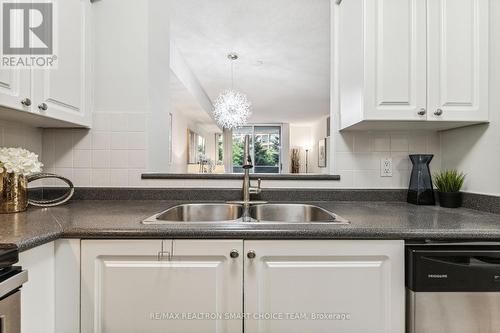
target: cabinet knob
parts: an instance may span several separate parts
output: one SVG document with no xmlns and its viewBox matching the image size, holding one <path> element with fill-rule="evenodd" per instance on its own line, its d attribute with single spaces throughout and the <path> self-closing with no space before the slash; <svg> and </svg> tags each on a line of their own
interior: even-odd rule
<svg viewBox="0 0 500 333">
<path fill-rule="evenodd" d="M 441 116 L 443 114 L 443 110 L 441 109 L 437 109 L 434 113 L 435 116 Z"/>
<path fill-rule="evenodd" d="M 24 98 L 21 102 L 22 105 L 27 107 L 31 106 L 31 100 L 28 98 Z"/>
<path fill-rule="evenodd" d="M 230 257 L 234 259 L 239 257 L 239 253 L 236 249 L 232 249 L 234 250 L 231 250 L 230 255 Z"/>
<path fill-rule="evenodd" d="M 425 108 L 421 108 L 418 112 L 418 115 L 423 116 L 426 114 L 426 110 Z"/>
<path fill-rule="evenodd" d="M 38 109 L 41 111 L 46 111 L 48 109 L 48 105 L 46 103 L 42 103 L 38 105 Z"/>
<path fill-rule="evenodd" d="M 253 259 L 257 256 L 256 255 L 255 251 L 251 250 L 249 252 L 248 250 L 247 257 L 247 258 L 252 259 Z"/>
</svg>

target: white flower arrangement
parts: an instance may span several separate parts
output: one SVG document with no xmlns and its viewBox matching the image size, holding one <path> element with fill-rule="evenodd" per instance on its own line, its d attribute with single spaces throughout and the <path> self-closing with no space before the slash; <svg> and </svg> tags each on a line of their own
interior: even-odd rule
<svg viewBox="0 0 500 333">
<path fill-rule="evenodd" d="M 12 173 L 21 174 L 27 176 L 36 173 L 41 172 L 43 164 L 38 160 L 38 155 L 25 149 L 21 148 L 10 148 L 2 147 L 0 150 L 0 173 L 6 172 L 7 173 Z"/>
</svg>

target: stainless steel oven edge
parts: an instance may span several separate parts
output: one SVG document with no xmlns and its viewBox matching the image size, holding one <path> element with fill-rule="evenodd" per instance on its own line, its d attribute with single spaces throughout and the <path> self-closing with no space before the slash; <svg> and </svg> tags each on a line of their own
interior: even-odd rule
<svg viewBox="0 0 500 333">
<path fill-rule="evenodd" d="M 22 284 L 23 284 L 28 281 L 28 272 L 26 271 L 22 271 L 17 274 L 16 274 L 9 278 L 1 282 L 0 283 L 0 299 L 9 293 L 22 286 Z"/>
<path fill-rule="evenodd" d="M 0 282 L 0 333 L 21 333 L 21 292 L 19 288 L 28 280 L 28 271 L 20 271 L 20 272 Z"/>
</svg>

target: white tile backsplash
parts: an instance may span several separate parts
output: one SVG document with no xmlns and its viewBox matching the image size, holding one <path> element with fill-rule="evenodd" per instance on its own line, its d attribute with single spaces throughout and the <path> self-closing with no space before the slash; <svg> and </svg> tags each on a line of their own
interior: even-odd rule
<svg viewBox="0 0 500 333">
<path fill-rule="evenodd" d="M 127 150 L 128 148 L 128 137 L 129 133 L 127 132 L 114 132 L 112 133 L 111 134 L 111 149 L 120 150 Z"/>
<path fill-rule="evenodd" d="M 372 145 L 370 139 L 370 133 L 362 132 L 356 132 L 354 136 L 353 152 L 369 152 L 371 151 L 371 147 Z"/>
<path fill-rule="evenodd" d="M 38 155 L 40 160 L 43 151 L 42 144 L 42 135 L 43 133 L 41 129 L 36 128 L 20 123 L 10 121 L 0 120 L 0 147 L 20 147 L 33 152 Z"/>
<path fill-rule="evenodd" d="M 110 186 L 110 170 L 108 169 L 92 169 L 91 184 L 92 186 L 97 187 L 103 187 Z M 122 185 L 125 186 L 127 185 Z"/>
<path fill-rule="evenodd" d="M 129 165 L 128 162 L 128 151 L 126 150 L 112 150 L 111 153 L 111 157 L 110 166 L 111 168 L 120 169 L 128 169 Z"/>
<path fill-rule="evenodd" d="M 383 152 L 390 151 L 391 149 L 391 145 L 392 139 L 390 135 L 386 133 L 375 133 L 371 138 L 371 142 L 372 150 L 376 152 Z"/>
<path fill-rule="evenodd" d="M 393 152 L 409 152 L 409 143 L 408 134 L 392 134 L 390 137 L 390 150 Z"/>
<path fill-rule="evenodd" d="M 44 160 L 48 169 L 55 171 L 60 170 L 68 174 L 68 169 L 74 170 L 72 175 L 79 186 L 145 186 L 145 183 L 141 181 L 140 176 L 147 169 L 147 115 L 138 113 L 123 114 L 113 113 L 96 113 L 93 117 L 93 126 L 92 130 L 76 129 L 45 129 L 43 133 L 44 141 L 43 148 L 46 152 L 48 158 Z"/>
<path fill-rule="evenodd" d="M 111 114 L 103 113 L 96 113 L 94 114 L 93 115 L 93 123 L 92 127 L 94 131 L 110 131 L 111 129 Z"/>
<path fill-rule="evenodd" d="M 111 148 L 111 134 L 110 132 L 98 131 L 92 131 L 92 149 L 106 150 Z"/>
<path fill-rule="evenodd" d="M 364 188 L 407 188 L 411 169 L 411 163 L 408 157 L 409 153 L 428 153 L 436 155 L 431 164 L 431 172 L 441 169 L 441 155 L 440 134 L 433 132 L 384 132 L 380 131 L 366 132 L 352 132 L 340 133 L 336 135 L 334 162 L 334 172 L 342 177 L 340 187 Z M 380 164 L 382 158 L 393 158 L 393 177 L 380 177 Z"/>
<path fill-rule="evenodd" d="M 147 115 L 135 113 L 127 114 L 103 113 L 94 115 L 94 126 L 92 130 L 71 130 L 49 129 L 43 131 L 43 151 L 44 161 L 49 169 L 64 172 L 72 175 L 80 186 L 183 187 L 239 187 L 241 182 L 228 181 L 184 180 L 141 180 L 141 174 L 148 169 L 147 132 Z M 365 131 L 359 132 L 334 133 L 334 141 L 335 153 L 333 157 L 334 172 L 342 177 L 340 182 L 324 182 L 270 181 L 264 182 L 264 187 L 352 188 L 407 188 L 411 166 L 408 156 L 409 153 L 431 153 L 435 156 L 430 168 L 434 171 L 440 168 L 440 137 L 439 133 L 417 131 L 399 132 Z M 380 177 L 380 160 L 387 157 L 393 158 L 393 177 Z M 72 148 L 67 142 L 72 142 Z"/>
<path fill-rule="evenodd" d="M 73 132 L 73 148 L 76 149 L 91 149 L 92 147 L 92 137 L 90 131 L 86 130 L 76 130 L 74 131 Z"/>
<path fill-rule="evenodd" d="M 128 115 L 126 114 L 112 114 L 111 117 L 111 131 L 116 132 L 124 132 L 129 130 L 129 125 L 128 127 L 129 122 Z"/>
<path fill-rule="evenodd" d="M 92 168 L 95 169 L 109 169 L 110 165 L 111 155 L 109 150 L 93 150 L 92 153 Z"/>
<path fill-rule="evenodd" d="M 91 186 L 92 173 L 92 169 L 74 169 L 73 174 L 73 178 L 72 180 L 75 186 L 83 187 L 87 187 Z"/>
<path fill-rule="evenodd" d="M 128 173 L 129 173 L 128 169 L 110 169 L 110 186 L 125 186 L 122 184 L 128 184 Z"/>
<path fill-rule="evenodd" d="M 92 164 L 92 151 L 87 149 L 88 150 L 75 149 L 73 155 L 73 164 L 74 168 L 90 168 Z"/>
<path fill-rule="evenodd" d="M 98 113 L 94 115 L 94 124 L 92 130 L 74 129 L 38 129 L 15 123 L 0 121 L 0 144 L 7 146 L 20 146 L 32 150 L 41 156 L 45 171 L 57 173 L 72 179 L 77 186 L 156 187 L 240 187 L 240 181 L 174 180 L 141 180 L 141 174 L 148 169 L 147 132 L 147 115 L 135 113 L 127 114 Z M 431 165 L 432 172 L 441 169 L 441 142 L 439 133 L 420 131 L 396 132 L 375 132 L 336 132 L 333 137 L 335 153 L 333 157 L 334 173 L 341 175 L 341 181 L 318 182 L 276 181 L 265 181 L 263 187 L 347 188 L 407 188 L 411 166 L 408 153 L 430 153 L 435 155 Z M 391 157 L 393 161 L 393 177 L 380 177 L 380 160 L 385 157 Z"/>
</svg>

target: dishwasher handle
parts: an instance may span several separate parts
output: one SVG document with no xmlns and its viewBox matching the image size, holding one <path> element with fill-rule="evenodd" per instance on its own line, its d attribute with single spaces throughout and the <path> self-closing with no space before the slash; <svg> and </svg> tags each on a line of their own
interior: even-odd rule
<svg viewBox="0 0 500 333">
<path fill-rule="evenodd" d="M 496 266 L 500 268 L 500 258 L 494 256 L 480 255 L 471 255 L 469 256 L 450 256 L 446 257 L 442 256 L 422 256 L 422 260 L 433 262 L 437 264 L 449 265 L 466 266 L 470 267 L 473 266 L 477 267 L 486 266 Z"/>
</svg>

